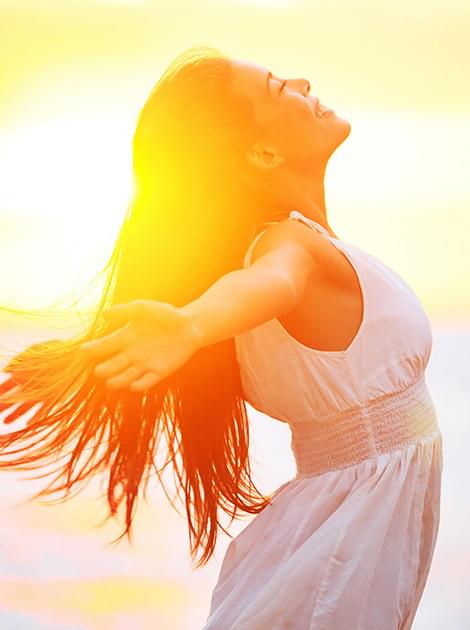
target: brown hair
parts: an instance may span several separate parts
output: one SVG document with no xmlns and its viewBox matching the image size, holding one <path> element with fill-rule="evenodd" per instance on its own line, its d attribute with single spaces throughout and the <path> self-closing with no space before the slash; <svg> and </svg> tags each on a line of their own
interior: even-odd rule
<svg viewBox="0 0 470 630">
<path fill-rule="evenodd" d="M 252 175 L 243 156 L 258 134 L 252 103 L 231 89 L 232 66 L 229 59 L 212 47 L 196 47 L 186 50 L 171 63 L 152 90 L 139 115 L 133 139 L 133 171 L 135 190 L 109 260 L 101 271 L 106 277 L 101 299 L 85 332 L 66 339 L 32 344 L 9 360 L 4 370 L 22 391 L 6 393 L 0 402 L 42 402 L 24 428 L 0 436 L 0 469 L 36 470 L 57 462 L 56 477 L 33 498 L 64 492 L 60 502 L 97 473 L 108 473 L 107 494 L 109 516 L 116 516 L 118 508 L 124 501 L 126 528 L 114 543 L 127 534 L 129 540 L 140 488 L 145 492 L 152 469 L 165 489 L 161 474 L 170 461 L 186 507 L 191 559 L 202 549 L 196 568 L 204 565 L 213 555 L 217 537 L 219 523 L 218 508 L 236 518 L 238 509 L 256 515 L 271 502 L 252 483 L 249 458 L 249 426 L 233 338 L 199 349 L 185 365 L 144 393 L 126 389 L 110 390 L 93 373 L 95 362 L 79 348 L 81 343 L 111 331 L 101 312 L 112 305 L 140 298 L 157 300 L 181 306 L 195 299 L 223 275 L 242 266 L 244 254 L 260 222 L 250 186 Z M 163 433 L 167 456 L 161 467 L 156 466 L 157 447 Z M 16 314 L 34 312 L 2 307 Z"/>
</svg>

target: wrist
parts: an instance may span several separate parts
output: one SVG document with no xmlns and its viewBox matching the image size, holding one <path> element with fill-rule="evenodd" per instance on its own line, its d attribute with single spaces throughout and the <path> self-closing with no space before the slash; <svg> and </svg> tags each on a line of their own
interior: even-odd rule
<svg viewBox="0 0 470 630">
<path fill-rule="evenodd" d="M 189 329 L 192 340 L 197 350 L 207 345 L 203 329 L 202 324 L 201 318 L 197 308 L 194 307 L 193 302 L 188 304 L 184 305 L 181 309 L 188 319 L 189 323 Z"/>
</svg>

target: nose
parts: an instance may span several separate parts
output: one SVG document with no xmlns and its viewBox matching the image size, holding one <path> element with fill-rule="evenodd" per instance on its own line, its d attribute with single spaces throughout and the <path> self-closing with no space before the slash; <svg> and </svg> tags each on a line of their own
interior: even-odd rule
<svg viewBox="0 0 470 630">
<path fill-rule="evenodd" d="M 302 92 L 305 97 L 309 94 L 311 88 L 310 83 L 307 79 L 301 78 L 302 79 L 297 79 L 291 80 L 293 87 L 297 87 Z"/>
</svg>

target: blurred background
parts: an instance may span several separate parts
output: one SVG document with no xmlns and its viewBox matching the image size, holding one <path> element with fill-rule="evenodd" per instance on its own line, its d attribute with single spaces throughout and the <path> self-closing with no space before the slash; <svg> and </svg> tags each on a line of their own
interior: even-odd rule
<svg viewBox="0 0 470 630">
<path fill-rule="evenodd" d="M 413 626 L 414 630 L 463 630 L 470 627 L 470 509 L 468 499 L 470 476 L 466 445 L 470 443 L 470 91 L 468 60 L 470 56 L 470 4 L 465 0 L 394 0 L 171 0 L 0 0 L 0 305 L 21 308 L 45 307 L 73 290 L 80 291 L 105 262 L 126 209 L 131 189 L 131 140 L 138 113 L 161 73 L 175 56 L 190 46 L 208 44 L 234 57 L 258 63 L 281 77 L 309 78 L 312 93 L 352 124 L 351 135 L 329 161 L 326 177 L 326 199 L 330 224 L 341 238 L 367 250 L 396 270 L 417 293 L 432 322 L 434 343 L 427 376 L 444 436 L 444 474 L 440 531 L 427 585 Z M 121 532 L 119 522 L 97 527 L 107 513 L 96 482 L 66 504 L 51 506 L 26 501 L 38 484 L 2 472 L 0 534 L 0 627 L 5 630 L 118 630 L 122 628 L 192 630 L 203 627 L 209 608 L 211 591 L 230 538 L 221 532 L 215 557 L 203 570 L 191 570 L 185 518 L 172 509 L 158 487 L 137 514 L 134 547 L 123 541 L 116 549 L 106 545 Z M 287 427 L 251 409 L 253 473 L 260 491 L 269 492 L 296 474 Z M 4 313 L 0 315 L 0 345 L 21 349 L 30 342 L 71 334 L 72 329 L 20 319 Z M 247 526 L 252 516 L 233 524 L 232 536 Z M 97 296 L 89 291 L 90 305 Z"/>
</svg>

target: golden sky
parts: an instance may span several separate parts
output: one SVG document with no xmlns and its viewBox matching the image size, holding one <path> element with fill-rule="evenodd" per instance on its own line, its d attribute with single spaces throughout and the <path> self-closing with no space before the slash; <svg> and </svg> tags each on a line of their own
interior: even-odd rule
<svg viewBox="0 0 470 630">
<path fill-rule="evenodd" d="M 464 0 L 404 2 L 327 0 L 173 0 L 167 3 L 154 0 L 0 0 L 0 53 L 3 60 L 0 77 L 0 265 L 10 271 L 0 286 L 0 303 L 27 307 L 43 305 L 78 287 L 105 259 L 130 194 L 130 142 L 138 111 L 158 77 L 175 55 L 192 45 L 210 44 L 233 56 L 262 64 L 280 76 L 309 78 L 313 93 L 352 124 L 351 135 L 330 160 L 325 181 L 329 221 L 339 236 L 375 254 L 398 271 L 416 291 L 433 320 L 470 321 L 470 278 L 467 239 L 470 226 L 470 83 L 465 61 L 470 58 L 470 4 Z"/>
</svg>

